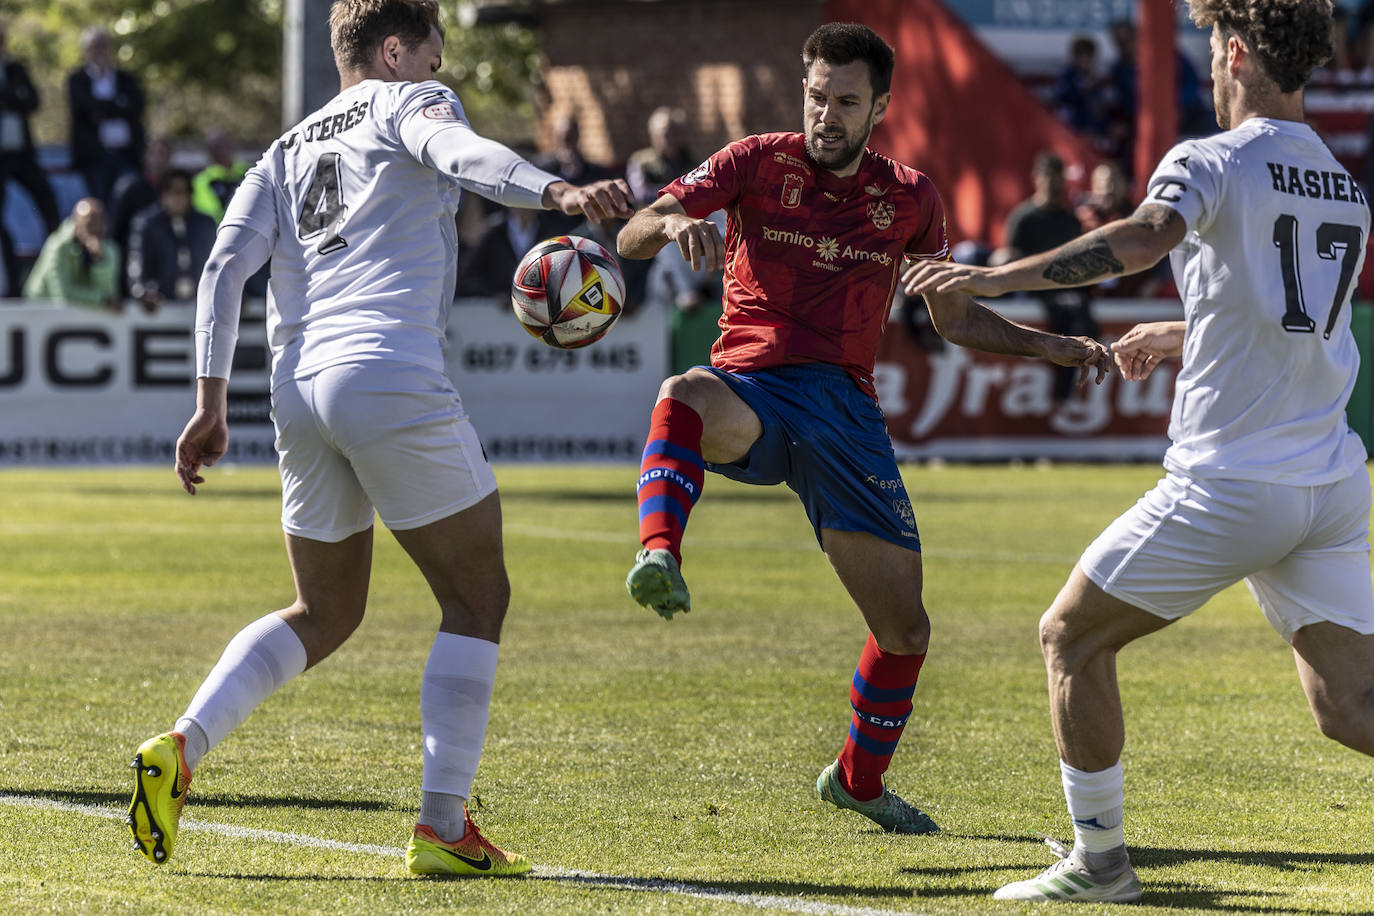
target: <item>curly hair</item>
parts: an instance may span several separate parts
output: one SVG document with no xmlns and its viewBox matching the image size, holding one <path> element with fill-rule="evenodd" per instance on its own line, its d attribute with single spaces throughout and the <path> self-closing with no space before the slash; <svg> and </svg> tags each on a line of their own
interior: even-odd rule
<svg viewBox="0 0 1374 916">
<path fill-rule="evenodd" d="M 341 70 L 365 67 L 371 54 L 387 36 L 397 35 L 408 50 L 413 50 L 428 39 L 433 28 L 442 31 L 439 19 L 439 9 L 436 0 L 334 0 L 329 13 L 331 44 L 337 65 Z"/>
<path fill-rule="evenodd" d="M 1332 32 L 1333 7 L 1331 0 L 1188 0 L 1191 18 L 1198 26 L 1206 28 L 1215 24 L 1222 32 L 1238 35 L 1255 56 L 1265 74 L 1285 93 L 1295 92 L 1303 87 L 1314 70 L 1333 55 Z"/>
</svg>

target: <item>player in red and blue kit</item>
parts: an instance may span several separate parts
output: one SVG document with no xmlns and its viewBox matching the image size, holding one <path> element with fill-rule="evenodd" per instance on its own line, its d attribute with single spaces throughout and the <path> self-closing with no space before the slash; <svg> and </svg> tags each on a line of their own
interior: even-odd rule
<svg viewBox="0 0 1374 916">
<path fill-rule="evenodd" d="M 787 483 L 800 497 L 823 549 L 871 630 L 851 685 L 852 723 L 839 758 L 823 770 L 816 785 L 823 800 L 863 814 L 890 831 L 927 834 L 939 829 L 929 817 L 884 787 L 883 778 L 908 717 L 929 637 L 918 531 L 872 383 L 876 351 L 905 260 L 948 258 L 942 202 L 928 177 L 865 148 L 872 130 L 888 108 L 894 52 L 877 34 L 858 24 L 827 24 L 804 44 L 804 132 L 754 136 L 732 143 L 663 190 L 657 201 L 636 214 L 617 237 L 621 256 L 646 259 L 673 242 L 694 268 L 725 269 L 725 306 L 711 364 L 665 380 L 654 409 L 638 485 L 642 549 L 626 583 L 633 598 L 668 619 L 691 605 L 680 571 L 682 532 L 702 487 L 705 469 L 754 484 Z M 1111 366 L 1107 350 L 1093 340 L 1048 334 L 1014 324 L 964 295 L 926 295 L 934 326 L 953 343 L 986 351 L 1044 357 L 1103 379 Z M 704 217 L 721 208 L 727 213 L 726 238 Z"/>
</svg>

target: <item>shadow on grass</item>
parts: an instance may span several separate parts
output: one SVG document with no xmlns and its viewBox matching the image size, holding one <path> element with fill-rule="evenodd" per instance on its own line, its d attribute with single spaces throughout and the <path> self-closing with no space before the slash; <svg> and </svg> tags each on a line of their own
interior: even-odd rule
<svg viewBox="0 0 1374 916">
<path fill-rule="evenodd" d="M 886 886 L 867 886 L 784 881 L 697 881 L 596 874 L 540 874 L 536 872 L 514 880 L 534 881 L 596 889 L 667 893 L 692 896 L 729 898 L 745 896 L 756 897 L 760 896 L 804 899 L 818 896 L 865 897 L 880 899 L 914 899 L 916 895 L 909 887 Z M 417 878 L 401 872 L 395 875 L 375 876 L 337 875 L 332 876 L 231 872 L 196 869 L 188 869 L 184 874 L 201 878 L 291 882 L 411 882 L 460 883 L 470 879 L 458 876 L 428 876 Z"/>
<path fill-rule="evenodd" d="M 774 896 L 778 897 L 853 896 L 893 899 L 897 898 L 908 899 L 917 897 L 911 888 L 899 886 L 865 886 L 846 884 L 827 884 L 811 882 L 756 880 L 750 881 L 701 881 L 591 874 L 551 875 L 534 874 L 530 878 L 546 882 L 637 891 L 665 891 L 706 896 Z"/>
<path fill-rule="evenodd" d="M 373 800 L 227 794 L 207 794 L 193 793 L 189 801 L 193 808 L 267 807 L 352 810 L 413 811 L 413 806 L 391 804 Z M 102 807 L 127 806 L 131 797 L 129 792 L 113 792 L 41 789 L 18 790 L 0 787 L 0 796 L 10 795 L 17 797 L 39 799 Z"/>
<path fill-rule="evenodd" d="M 1374 852 L 1331 853 L 1277 850 L 1231 850 L 1191 849 L 1131 846 L 1132 863 L 1139 868 L 1160 868 L 1193 863 L 1222 863 L 1232 866 L 1267 868 L 1282 872 L 1313 871 L 1330 866 L 1357 866 L 1374 867 Z M 1237 913 L 1274 913 L 1282 906 L 1272 893 L 1258 890 L 1223 890 L 1198 884 L 1175 882 L 1150 882 L 1147 878 L 1143 883 L 1142 905 Z M 979 884 L 963 883 L 942 887 L 923 887 L 917 892 L 920 898 L 989 897 L 1002 883 L 1031 877 L 1036 865 L 1004 861 L 964 867 L 905 867 L 904 873 L 932 879 L 956 879 L 978 876 Z M 956 838 L 1037 845 L 1043 842 L 1038 836 L 1021 836 L 959 834 Z M 1330 910 L 1304 906 L 1298 911 L 1309 916 L 1374 916 L 1374 909 L 1350 910 Z M 1242 898 L 1262 898 L 1263 902 L 1244 902 Z M 991 879 L 982 884 L 984 875 Z"/>
</svg>

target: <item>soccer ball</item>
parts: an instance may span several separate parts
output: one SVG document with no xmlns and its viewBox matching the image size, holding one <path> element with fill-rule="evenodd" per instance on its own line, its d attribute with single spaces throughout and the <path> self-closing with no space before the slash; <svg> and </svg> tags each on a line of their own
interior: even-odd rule
<svg viewBox="0 0 1374 916">
<path fill-rule="evenodd" d="M 512 283 L 512 306 L 517 319 L 530 335 L 555 348 L 572 349 L 589 345 L 604 336 L 620 316 L 625 298 L 625 281 L 613 256 L 598 243 L 581 236 L 559 236 L 541 241 L 530 249 L 516 269 Z"/>
</svg>

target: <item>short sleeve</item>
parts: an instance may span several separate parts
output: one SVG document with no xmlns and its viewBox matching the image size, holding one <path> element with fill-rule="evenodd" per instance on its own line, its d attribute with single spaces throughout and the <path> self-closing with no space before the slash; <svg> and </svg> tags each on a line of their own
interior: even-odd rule
<svg viewBox="0 0 1374 916">
<path fill-rule="evenodd" d="M 921 218 L 916 223 L 916 232 L 909 240 L 905 249 L 906 257 L 921 260 L 940 260 L 948 258 L 950 250 L 947 237 L 946 218 L 941 197 L 931 180 L 922 173 L 914 187 L 917 211 Z"/>
<path fill-rule="evenodd" d="M 1222 184 L 1221 177 L 1224 163 L 1216 152 L 1197 141 L 1186 141 L 1177 145 L 1163 158 L 1150 178 L 1142 204 L 1162 204 L 1175 210 L 1182 216 L 1190 230 L 1201 232 L 1210 224 L 1220 201 Z"/>
<path fill-rule="evenodd" d="M 694 169 L 664 187 L 659 194 L 669 194 L 678 199 L 686 213 L 695 218 L 703 218 L 719 209 L 727 209 L 741 196 L 749 167 L 751 146 L 747 138 L 732 143 L 714 154 Z"/>
</svg>

